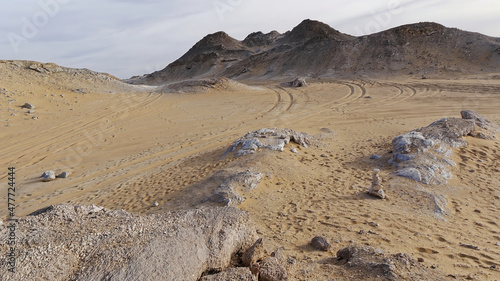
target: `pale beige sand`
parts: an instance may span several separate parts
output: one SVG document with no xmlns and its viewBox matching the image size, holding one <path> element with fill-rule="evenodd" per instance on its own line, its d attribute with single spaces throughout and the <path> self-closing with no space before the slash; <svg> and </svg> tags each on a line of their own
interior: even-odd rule
<svg viewBox="0 0 500 281">
<path fill-rule="evenodd" d="M 221 169 L 247 165 L 267 175 L 257 189 L 245 195 L 247 199 L 239 208 L 249 212 L 269 247 L 285 246 L 286 253 L 299 259 L 321 260 L 333 254 L 313 251 L 307 244 L 315 235 L 323 235 L 333 244 L 332 253 L 352 242 L 374 246 L 392 253 L 404 252 L 416 259 L 421 257 L 425 266 L 433 266 L 446 274 L 471 275 L 482 280 L 500 279 L 500 271 L 489 267 L 500 262 L 500 173 L 499 168 L 500 142 L 467 138 L 471 145 L 455 150 L 454 158 L 459 165 L 453 170 L 457 176 L 446 186 L 423 186 L 389 174 L 395 169 L 387 164 L 392 138 L 444 117 L 459 116 L 461 109 L 472 109 L 500 125 L 500 80 L 476 79 L 472 77 L 460 80 L 404 79 L 374 80 L 308 80 L 309 87 L 295 89 L 278 87 L 280 81 L 246 82 L 257 87 L 238 91 L 210 90 L 204 92 L 184 94 L 131 93 L 120 91 L 111 94 L 104 88 L 88 94 L 78 94 L 56 86 L 31 84 L 22 79 L 3 79 L 1 87 L 15 93 L 8 97 L 0 95 L 0 126 L 1 184 L 7 186 L 7 166 L 16 166 L 18 216 L 22 216 L 50 204 L 96 204 L 112 209 L 123 209 L 134 212 L 147 213 L 193 206 L 205 191 L 196 184 Z M 301 154 L 286 152 L 267 152 L 237 159 L 232 156 L 217 160 L 232 142 L 247 132 L 268 127 L 284 127 L 306 132 L 319 138 L 324 145 L 307 149 L 297 148 Z M 370 184 L 372 168 L 380 168 L 384 182 L 395 180 L 384 188 L 390 200 L 376 200 L 363 194 Z M 448 214 L 441 219 L 434 215 L 433 201 L 423 195 L 426 190 L 447 196 Z M 39 177 L 44 170 L 71 171 L 69 178 L 42 183 Z M 35 105 L 36 121 L 19 106 L 29 101 Z M 460 243 L 476 245 L 479 251 L 463 247 Z M 7 215 L 7 207 L 1 207 L 0 214 L 3 218 Z M 375 153 L 383 158 L 377 161 L 368 158 Z M 6 206 L 6 196 L 0 196 L 0 206 Z M 159 201 L 160 207 L 152 207 L 153 201 Z M 184 198 L 183 205 L 175 198 Z"/>
</svg>

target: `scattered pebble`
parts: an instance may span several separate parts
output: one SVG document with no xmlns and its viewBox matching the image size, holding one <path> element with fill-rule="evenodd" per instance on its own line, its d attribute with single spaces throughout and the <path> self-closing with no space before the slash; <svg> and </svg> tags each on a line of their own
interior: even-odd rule
<svg viewBox="0 0 500 281">
<path fill-rule="evenodd" d="M 160 204 L 156 201 L 154 201 L 153 205 L 154 207 L 158 207 L 159 205 Z"/>
<path fill-rule="evenodd" d="M 478 247 L 473 245 L 460 243 L 460 246 L 472 249 L 477 250 L 480 248 Z"/>
<path fill-rule="evenodd" d="M 370 156 L 370 160 L 371 159 L 377 160 L 381 158 L 382 157 L 376 154 L 374 154 Z"/>
<path fill-rule="evenodd" d="M 424 262 L 424 259 L 420 257 L 418 258 L 418 262 Z"/>
</svg>

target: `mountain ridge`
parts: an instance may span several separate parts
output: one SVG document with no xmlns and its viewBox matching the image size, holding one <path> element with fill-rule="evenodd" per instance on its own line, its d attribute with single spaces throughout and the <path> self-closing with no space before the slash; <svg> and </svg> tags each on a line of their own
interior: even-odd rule
<svg viewBox="0 0 500 281">
<path fill-rule="evenodd" d="M 159 71 L 131 78 L 125 81 L 134 84 L 162 84 L 191 79 L 209 78 L 223 76 L 233 79 L 262 79 L 298 76 L 311 77 L 366 76 L 397 75 L 452 75 L 497 69 L 500 65 L 500 38 L 491 37 L 478 33 L 449 28 L 435 22 L 423 22 L 403 25 L 379 32 L 358 37 L 342 33 L 319 21 L 306 19 L 290 31 L 281 34 L 275 30 L 265 34 L 259 31 L 249 34 L 244 40 L 240 41 L 221 31 L 206 36 L 199 41 L 182 56 Z"/>
</svg>

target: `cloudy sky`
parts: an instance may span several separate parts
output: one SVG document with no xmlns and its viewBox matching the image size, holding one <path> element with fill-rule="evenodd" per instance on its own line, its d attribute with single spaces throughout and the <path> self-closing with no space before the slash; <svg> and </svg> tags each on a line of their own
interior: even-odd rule
<svg viewBox="0 0 500 281">
<path fill-rule="evenodd" d="M 102 72 L 107 72 L 121 78 L 148 73 L 161 69 L 179 57 L 204 36 L 221 30 L 242 41 L 250 32 L 276 30 L 282 33 L 290 30 L 304 19 L 308 18 L 321 21 L 342 32 L 357 36 L 377 32 L 404 24 L 425 21 L 434 21 L 449 27 L 478 32 L 500 38 L 500 1 L 496 0 L 313 0 L 306 1 L 288 0 L 52 0 L 17 0 L 13 1 L 3 1 L 0 10 L 0 59 L 17 59 L 56 63 L 67 67 L 86 68 Z"/>
</svg>

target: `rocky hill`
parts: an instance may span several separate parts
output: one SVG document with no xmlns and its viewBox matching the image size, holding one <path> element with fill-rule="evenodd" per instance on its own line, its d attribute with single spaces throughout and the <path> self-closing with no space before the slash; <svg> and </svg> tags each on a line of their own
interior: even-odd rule
<svg viewBox="0 0 500 281">
<path fill-rule="evenodd" d="M 7 90 L 19 91 L 20 93 L 33 91 L 35 87 L 43 87 L 47 90 L 56 91 L 62 91 L 78 93 L 104 93 L 149 91 L 149 87 L 139 87 L 124 83 L 119 79 L 107 73 L 102 73 L 86 69 L 79 69 L 60 66 L 54 63 L 43 63 L 34 61 L 20 60 L 0 60 L 0 85 Z"/>
<path fill-rule="evenodd" d="M 161 70 L 153 73 L 131 78 L 127 82 L 141 84 L 161 84 L 190 79 L 224 76 L 234 79 L 265 78 L 296 76 L 317 77 L 332 77 L 358 75 L 374 76 L 389 75 L 436 75 L 459 74 L 492 70 L 500 66 L 500 39 L 452 28 L 448 28 L 436 23 L 427 22 L 405 25 L 366 36 L 356 37 L 344 34 L 323 23 L 307 19 L 291 30 L 283 34 L 273 31 L 269 33 L 255 32 L 247 36 L 243 41 L 239 41 L 222 32 L 207 35 L 180 58 Z"/>
</svg>

